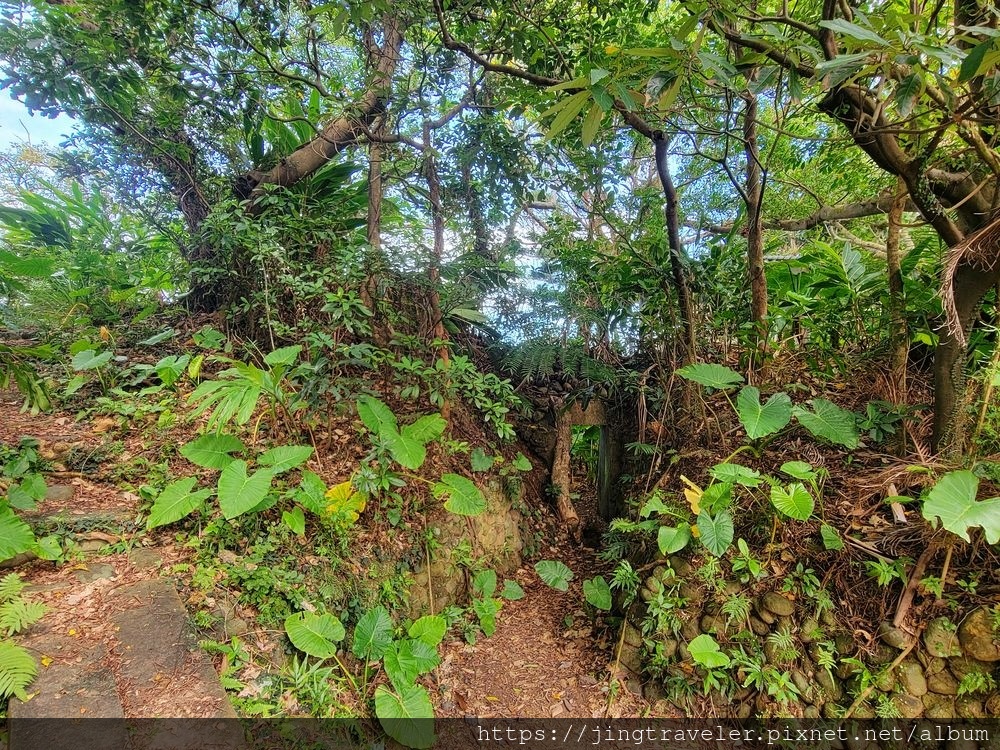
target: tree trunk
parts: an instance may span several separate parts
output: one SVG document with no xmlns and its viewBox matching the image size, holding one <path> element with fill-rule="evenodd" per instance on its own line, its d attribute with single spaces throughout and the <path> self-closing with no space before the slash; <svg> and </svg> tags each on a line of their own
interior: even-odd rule
<svg viewBox="0 0 1000 750">
<path fill-rule="evenodd" d="M 897 178 L 896 194 L 888 215 L 888 228 L 886 246 L 886 254 L 888 278 L 889 335 L 891 354 L 891 365 L 889 383 L 892 401 L 897 406 L 905 404 L 907 399 L 907 370 L 909 350 L 909 337 L 906 324 L 903 294 L 904 290 L 901 268 L 901 259 L 900 236 L 903 213 L 908 200 L 905 184 L 901 178 Z M 901 429 L 898 436 L 898 448 L 900 456 L 905 453 L 906 437 L 906 429 Z"/>
<path fill-rule="evenodd" d="M 751 320 L 754 326 L 755 347 L 751 354 L 751 367 L 758 366 L 767 350 L 768 334 L 766 321 L 768 310 L 768 296 L 764 262 L 764 243 L 762 217 L 763 177 L 757 140 L 757 117 L 758 107 L 756 96 L 748 89 L 743 95 L 745 105 L 743 115 L 743 134 L 746 163 L 746 176 L 745 197 L 747 216 L 748 270 L 751 299 Z M 747 74 L 749 81 L 756 77 L 755 71 Z"/>
<path fill-rule="evenodd" d="M 580 541 L 583 536 L 579 517 L 573 505 L 571 497 L 571 467 L 572 423 L 569 410 L 557 405 L 555 418 L 556 440 L 551 475 L 551 479 L 555 492 L 557 511 L 570 534 L 576 541 Z"/>
<path fill-rule="evenodd" d="M 674 285 L 678 295 L 685 353 L 683 364 L 687 364 L 695 361 L 697 351 L 694 324 L 694 304 L 683 261 L 683 249 L 679 233 L 679 210 L 677 196 L 669 170 L 667 149 L 668 142 L 662 133 L 656 133 L 653 140 L 656 168 L 665 199 L 665 218 L 668 238 L 670 266 Z"/>
<path fill-rule="evenodd" d="M 428 270 L 433 337 L 439 342 L 438 356 L 443 364 L 443 377 L 447 380 L 450 361 L 447 343 L 448 337 L 443 322 L 443 315 L 440 303 L 440 268 L 443 258 L 445 241 L 444 234 L 444 220 L 439 177 L 436 166 L 432 141 L 432 132 L 429 120 L 425 120 L 423 126 L 424 162 L 423 166 L 428 186 L 428 191 L 432 221 L 433 241 L 432 255 Z M 447 420 L 450 414 L 450 404 L 446 399 L 441 408 L 441 416 Z"/>
</svg>

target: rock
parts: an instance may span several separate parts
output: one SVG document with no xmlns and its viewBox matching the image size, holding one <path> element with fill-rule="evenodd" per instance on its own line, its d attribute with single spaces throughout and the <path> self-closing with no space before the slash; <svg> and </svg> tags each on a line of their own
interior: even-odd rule
<svg viewBox="0 0 1000 750">
<path fill-rule="evenodd" d="M 820 631 L 820 626 L 818 622 L 815 618 L 809 617 L 803 621 L 799 631 L 799 638 L 804 644 L 808 644 L 817 640 L 817 635 L 821 635 Z"/>
<path fill-rule="evenodd" d="M 892 697 L 892 702 L 900 714 L 901 718 L 911 719 L 918 718 L 923 714 L 924 708 L 921 698 L 904 693 L 899 693 Z"/>
<path fill-rule="evenodd" d="M 1000 643 L 993 628 L 993 618 L 990 609 L 986 607 L 980 607 L 969 614 L 963 621 L 958 630 L 958 640 L 965 656 L 987 662 L 993 662 L 1000 661 Z"/>
<path fill-rule="evenodd" d="M 141 570 L 149 570 L 159 568 L 162 564 L 162 555 L 154 549 L 140 548 L 131 549 L 128 554 L 129 559 L 133 566 Z"/>
<path fill-rule="evenodd" d="M 986 700 L 984 704 L 987 715 L 992 718 L 1000 717 L 1000 692 L 993 692 Z"/>
<path fill-rule="evenodd" d="M 736 718 L 741 719 L 749 719 L 753 713 L 753 706 L 749 703 L 739 703 L 736 709 Z"/>
<path fill-rule="evenodd" d="M 821 716 L 821 712 L 820 708 L 814 705 L 804 707 L 806 708 L 803 711 L 803 718 L 808 719 L 819 719 Z"/>
<path fill-rule="evenodd" d="M 690 619 L 686 620 L 682 626 L 681 634 L 685 641 L 689 642 L 701 634 L 699 628 L 699 622 L 697 617 L 691 617 Z"/>
<path fill-rule="evenodd" d="M 652 592 L 654 595 L 663 592 L 664 587 L 660 579 L 654 576 L 649 576 L 644 583 L 645 588 Z"/>
<path fill-rule="evenodd" d="M 874 684 L 879 691 L 887 693 L 892 692 L 896 684 L 896 680 L 893 674 L 887 670 L 882 670 L 875 674 Z"/>
<path fill-rule="evenodd" d="M 923 637 L 924 643 L 928 653 L 935 657 L 944 658 L 962 655 L 957 635 L 957 629 L 953 622 L 947 617 L 938 617 L 930 622 L 926 627 Z"/>
<path fill-rule="evenodd" d="M 874 710 L 868 703 L 862 703 L 854 710 L 853 718 L 858 719 L 872 719 L 876 718 Z"/>
<path fill-rule="evenodd" d="M 61 504 L 70 502 L 74 497 L 76 493 L 76 488 L 71 485 L 60 485 L 51 485 L 46 488 L 45 500 L 53 503 L 57 503 Z"/>
<path fill-rule="evenodd" d="M 778 616 L 788 617 L 794 613 L 794 603 L 788 599 L 775 592 L 767 592 L 761 596 L 761 604 L 764 609 Z"/>
<path fill-rule="evenodd" d="M 898 655 L 897 651 L 888 646 L 883 643 L 876 643 L 869 659 L 873 665 L 885 665 L 893 662 Z"/>
<path fill-rule="evenodd" d="M 689 583 L 683 583 L 678 590 L 679 595 L 686 600 L 689 606 L 698 607 L 704 599 L 704 592 L 698 587 Z"/>
<path fill-rule="evenodd" d="M 920 697 L 928 692 L 928 684 L 923 672 L 923 668 L 918 662 L 908 659 L 898 665 L 897 669 L 897 673 L 901 689 L 911 696 Z"/>
<path fill-rule="evenodd" d="M 986 713 L 982 701 L 971 695 L 964 695 L 956 698 L 955 705 L 957 716 L 967 719 L 981 719 L 986 718 Z"/>
<path fill-rule="evenodd" d="M 742 584 L 737 581 L 726 581 L 724 587 L 723 592 L 728 597 L 739 595 L 742 591 Z"/>
<path fill-rule="evenodd" d="M 840 719 L 843 710 L 834 702 L 827 702 L 822 709 L 822 714 L 824 718 L 831 719 Z"/>
<path fill-rule="evenodd" d="M 994 665 L 990 663 L 985 662 L 966 656 L 954 657 L 948 660 L 948 666 L 953 675 L 960 681 L 968 674 L 975 672 L 986 674 L 990 674 Z"/>
<path fill-rule="evenodd" d="M 81 541 L 77 545 L 77 549 L 84 554 L 96 554 L 109 545 L 104 542 L 99 540 L 89 539 Z"/>
<path fill-rule="evenodd" d="M 928 686 L 928 690 L 933 693 L 946 696 L 956 696 L 959 683 L 949 670 L 945 669 L 942 671 L 929 675 L 927 680 Z"/>
<path fill-rule="evenodd" d="M 713 615 L 706 615 L 701 618 L 700 625 L 702 633 L 718 634 L 723 637 L 728 637 L 728 628 L 725 619 L 719 616 Z"/>
<path fill-rule="evenodd" d="M 830 673 L 827 669 L 821 669 L 816 672 L 815 680 L 825 695 L 827 699 L 834 702 L 840 700 L 843 694 L 842 689 L 839 683 Z"/>
<path fill-rule="evenodd" d="M 633 673 L 640 674 L 643 668 L 643 661 L 640 649 L 626 642 L 621 645 L 620 656 L 620 663 Z"/>
<path fill-rule="evenodd" d="M 940 695 L 930 692 L 921 697 L 922 702 L 924 706 L 926 718 L 937 719 L 949 719 L 955 717 L 955 701 L 953 697 L 945 695 Z"/>
<path fill-rule="evenodd" d="M 852 635 L 842 631 L 834 634 L 834 642 L 837 653 L 843 656 L 853 655 L 855 653 L 856 645 Z"/>
<path fill-rule="evenodd" d="M 759 600 L 755 602 L 754 609 L 757 615 L 762 621 L 768 625 L 774 625 L 777 621 L 777 616 L 762 606 L 761 602 Z"/>
<path fill-rule="evenodd" d="M 889 646 L 898 650 L 904 650 L 909 644 L 911 639 L 908 635 L 888 622 L 882 622 L 879 627 L 879 635 L 882 641 Z"/>
<path fill-rule="evenodd" d="M 676 639 L 670 638 L 665 638 L 660 643 L 660 656 L 665 659 L 672 659 L 677 654 L 679 643 Z"/>
<path fill-rule="evenodd" d="M 653 570 L 652 575 L 659 580 L 663 581 L 667 578 L 668 568 L 662 565 L 657 565 Z"/>
<path fill-rule="evenodd" d="M 677 556 L 674 556 L 669 559 L 670 565 L 676 573 L 678 577 L 685 578 L 689 576 L 692 571 L 691 565 L 685 560 Z"/>
<path fill-rule="evenodd" d="M 113 566 L 105 563 L 93 563 L 88 565 L 83 569 L 74 571 L 74 576 L 82 583 L 90 583 L 102 579 L 113 579 L 116 574 Z"/>
<path fill-rule="evenodd" d="M 791 671 L 791 677 L 793 682 L 803 697 L 810 695 L 812 686 L 807 676 L 801 671 L 796 669 Z"/>
<path fill-rule="evenodd" d="M 625 644 L 627 644 L 637 649 L 643 645 L 642 635 L 638 628 L 630 623 L 626 623 L 624 635 L 623 639 Z"/>
<path fill-rule="evenodd" d="M 755 635 L 764 636 L 769 633 L 769 626 L 757 617 L 752 615 L 751 615 L 749 619 L 750 628 Z"/>
</svg>

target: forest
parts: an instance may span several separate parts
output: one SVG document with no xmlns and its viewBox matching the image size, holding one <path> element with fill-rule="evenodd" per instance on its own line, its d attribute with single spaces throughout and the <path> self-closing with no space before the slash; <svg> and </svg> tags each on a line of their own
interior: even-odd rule
<svg viewBox="0 0 1000 750">
<path fill-rule="evenodd" d="M 0 693 L 13 750 L 32 745 L 17 718 L 241 718 L 266 735 L 282 717 L 333 718 L 350 742 L 382 737 L 410 748 L 446 747 L 451 718 L 1000 719 L 1000 10 L 982 0 L 615 0 L 336 0 L 0 0 L 0 88 L 29 112 L 27 135 L 0 152 L 0 646 Z M 59 144 L 30 137 L 32 121 L 68 117 L 72 132 Z"/>
</svg>

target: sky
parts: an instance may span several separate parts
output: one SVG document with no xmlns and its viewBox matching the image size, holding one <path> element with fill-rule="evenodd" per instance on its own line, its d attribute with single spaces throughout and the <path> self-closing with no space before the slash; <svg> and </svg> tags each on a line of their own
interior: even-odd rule
<svg viewBox="0 0 1000 750">
<path fill-rule="evenodd" d="M 37 115 L 31 116 L 21 103 L 10 98 L 6 92 L 0 92 L 0 149 L 5 149 L 11 145 L 29 140 L 35 146 L 45 142 L 56 147 L 72 129 L 73 120 L 64 115 L 51 119 Z"/>
</svg>

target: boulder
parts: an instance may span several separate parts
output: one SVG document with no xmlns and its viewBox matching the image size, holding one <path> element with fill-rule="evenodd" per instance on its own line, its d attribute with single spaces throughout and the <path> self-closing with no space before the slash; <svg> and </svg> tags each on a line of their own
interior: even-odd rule
<svg viewBox="0 0 1000 750">
<path fill-rule="evenodd" d="M 980 607 L 969 614 L 963 621 L 958 630 L 958 639 L 964 655 L 986 662 L 993 662 L 1000 661 L 1000 642 L 993 626 L 993 618 L 991 610 L 986 607 Z"/>
</svg>

